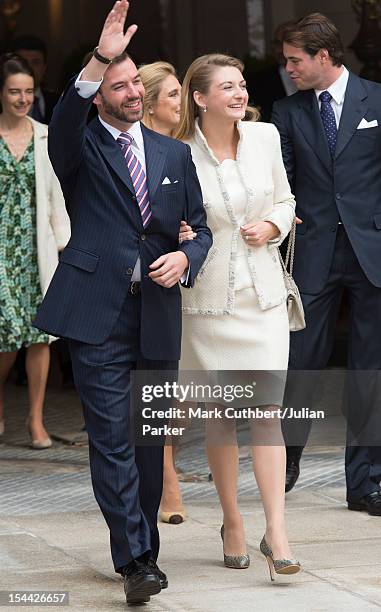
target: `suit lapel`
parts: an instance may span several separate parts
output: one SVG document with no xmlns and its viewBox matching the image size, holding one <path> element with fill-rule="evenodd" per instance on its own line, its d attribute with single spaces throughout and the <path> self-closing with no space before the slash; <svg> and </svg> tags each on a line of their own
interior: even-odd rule
<svg viewBox="0 0 381 612">
<path fill-rule="evenodd" d="M 97 118 L 90 123 L 89 127 L 96 138 L 102 154 L 133 195 L 135 194 L 130 175 L 124 158 L 121 149 L 111 134 L 105 129 Z M 160 145 L 154 137 L 154 133 L 141 124 L 141 126 L 144 142 L 144 148 L 146 164 L 146 172 L 150 203 L 152 204 L 155 194 L 160 183 L 166 156 L 166 151 L 164 147 Z"/>
<path fill-rule="evenodd" d="M 305 138 L 326 168 L 331 172 L 332 166 L 332 160 L 327 139 L 322 122 L 316 97 L 314 91 L 310 90 L 302 94 L 299 102 L 300 112 L 298 124 Z"/>
<path fill-rule="evenodd" d="M 336 160 L 343 151 L 356 131 L 361 120 L 366 114 L 368 108 L 367 97 L 367 93 L 361 82 L 361 79 L 350 72 L 343 108 L 342 114 L 339 127 L 335 157 Z"/>
<path fill-rule="evenodd" d="M 105 129 L 97 118 L 91 122 L 89 127 L 94 134 L 98 142 L 101 153 L 133 195 L 135 194 L 130 175 L 121 148 L 107 129 Z"/>
<path fill-rule="evenodd" d="M 166 151 L 164 147 L 159 144 L 154 137 L 154 134 L 143 125 L 141 125 L 144 142 L 145 157 L 146 163 L 146 171 L 149 195 L 150 203 L 152 205 L 156 191 L 161 181 L 166 155 Z"/>
</svg>

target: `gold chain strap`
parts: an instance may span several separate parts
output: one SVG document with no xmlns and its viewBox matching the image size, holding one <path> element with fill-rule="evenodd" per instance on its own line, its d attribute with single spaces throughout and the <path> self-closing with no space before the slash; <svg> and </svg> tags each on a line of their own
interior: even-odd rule
<svg viewBox="0 0 381 612">
<path fill-rule="evenodd" d="M 294 217 L 293 223 L 289 234 L 288 243 L 285 259 L 284 261 L 281 254 L 279 249 L 278 249 L 282 266 L 285 272 L 292 276 L 294 264 L 295 245 L 296 233 L 296 217 Z"/>
</svg>

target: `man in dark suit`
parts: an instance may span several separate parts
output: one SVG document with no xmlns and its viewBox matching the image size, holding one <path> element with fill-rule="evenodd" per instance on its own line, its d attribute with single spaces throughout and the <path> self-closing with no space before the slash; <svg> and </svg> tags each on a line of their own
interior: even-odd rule
<svg viewBox="0 0 381 612">
<path fill-rule="evenodd" d="M 54 107 L 57 102 L 59 97 L 57 93 L 45 87 L 43 83 L 47 65 L 47 48 L 45 43 L 39 38 L 33 35 L 26 34 L 17 37 L 12 40 L 12 51 L 23 57 L 28 62 L 34 73 L 35 84 L 34 101 L 30 114 L 34 119 L 42 123 L 49 124 L 51 119 Z"/>
<path fill-rule="evenodd" d="M 344 289 L 348 291 L 351 310 L 348 353 L 348 415 L 351 434 L 358 434 L 362 426 L 361 444 L 356 445 L 350 437 L 346 451 L 347 507 L 352 510 L 364 510 L 373 515 L 381 516 L 381 455 L 380 438 L 370 425 L 377 413 L 378 398 L 371 388 L 377 385 L 377 371 L 381 369 L 381 344 L 378 336 L 381 323 L 381 171 L 381 85 L 357 77 L 343 66 L 343 48 L 338 30 L 332 22 L 321 14 L 313 14 L 300 21 L 284 34 L 284 54 L 287 61 L 286 69 L 300 91 L 274 105 L 273 120 L 281 135 L 284 161 L 297 204 L 297 215 L 304 221 L 297 228 L 294 275 L 302 296 L 306 317 L 306 329 L 291 335 L 290 370 L 320 370 L 326 366 L 331 352 L 341 296 Z M 287 490 L 291 489 L 299 476 L 299 461 L 309 430 L 307 426 L 304 440 L 287 448 Z M 360 371 L 365 371 L 363 389 L 356 383 Z M 291 391 L 286 400 L 292 407 L 297 393 Z M 288 428 L 284 423 L 285 440 L 290 439 Z"/>
<path fill-rule="evenodd" d="M 131 370 L 175 370 L 180 355 L 181 333 L 181 296 L 178 282 L 183 278 L 186 286 L 191 287 L 212 243 L 211 232 L 207 227 L 201 192 L 189 146 L 148 130 L 141 124 L 144 90 L 136 66 L 124 50 L 138 27 L 132 26 L 123 34 L 129 2 L 120 0 L 108 15 L 94 55 L 76 80 L 70 83 L 56 107 L 49 131 L 49 150 L 52 163 L 61 183 L 72 225 L 72 234 L 34 324 L 58 336 L 69 338 L 75 383 L 82 399 L 90 448 L 90 464 L 95 495 L 110 529 L 112 554 L 115 570 L 124 575 L 127 602 L 134 603 L 145 601 L 168 585 L 166 577 L 156 564 L 159 546 L 157 515 L 162 489 L 163 445 L 135 447 L 131 442 Z M 181 219 L 186 219 L 198 234 L 194 241 L 178 242 Z M 87 116 L 93 101 L 100 115 L 87 126 Z"/>
</svg>

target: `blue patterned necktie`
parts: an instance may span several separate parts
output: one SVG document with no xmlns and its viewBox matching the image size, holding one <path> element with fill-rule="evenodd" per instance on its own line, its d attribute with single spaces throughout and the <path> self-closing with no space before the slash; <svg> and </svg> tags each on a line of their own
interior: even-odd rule
<svg viewBox="0 0 381 612">
<path fill-rule="evenodd" d="M 123 154 L 126 160 L 128 169 L 130 174 L 141 215 L 144 229 L 148 224 L 152 215 L 149 199 L 148 189 L 146 175 L 143 168 L 135 154 L 133 153 L 132 148 L 133 137 L 127 132 L 122 132 L 117 139 L 118 144 L 121 146 Z"/>
<path fill-rule="evenodd" d="M 323 91 L 319 96 L 321 103 L 320 113 L 327 138 L 329 147 L 332 157 L 334 157 L 335 152 L 336 148 L 337 138 L 337 127 L 335 115 L 331 104 L 332 96 L 328 91 Z"/>
</svg>

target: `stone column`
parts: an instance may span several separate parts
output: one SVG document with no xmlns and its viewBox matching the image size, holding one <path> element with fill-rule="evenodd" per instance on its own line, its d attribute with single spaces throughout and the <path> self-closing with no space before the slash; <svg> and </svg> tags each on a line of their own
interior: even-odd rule
<svg viewBox="0 0 381 612">
<path fill-rule="evenodd" d="M 264 57 L 267 45 L 266 36 L 266 29 L 267 21 L 265 11 L 265 4 L 264 0 L 246 0 L 247 14 L 247 25 L 248 37 L 249 55 L 260 57 Z"/>
</svg>

